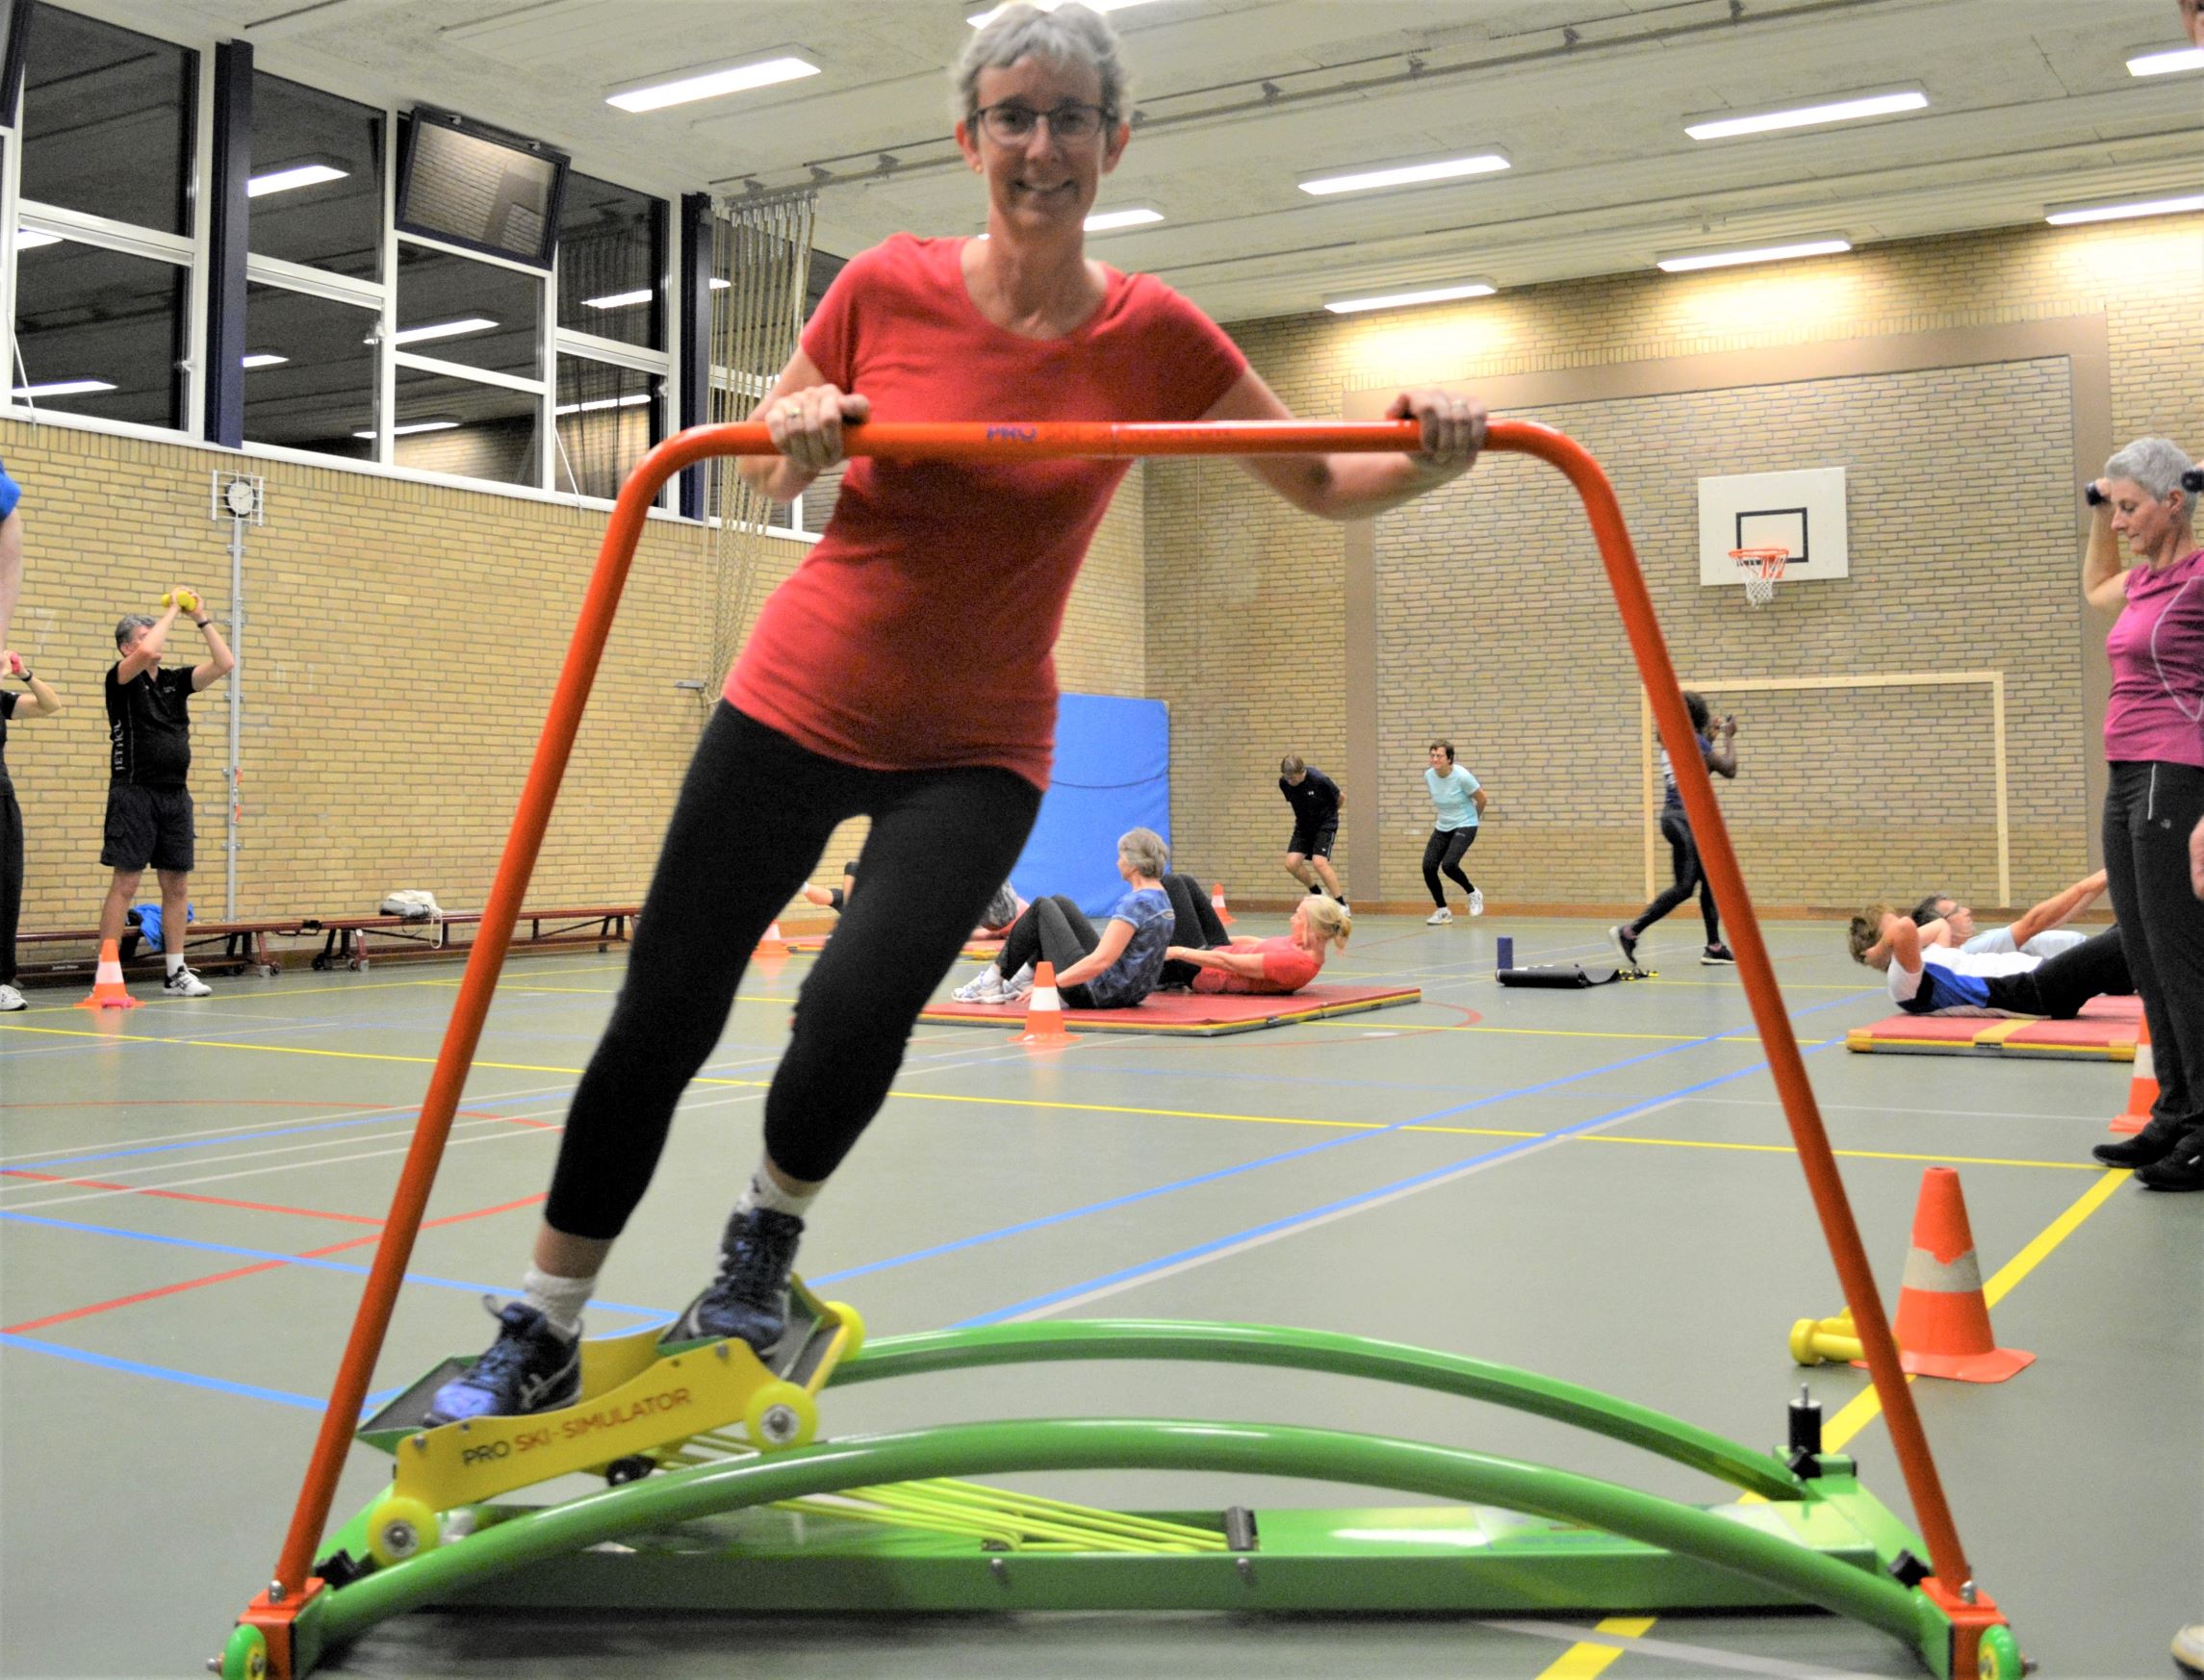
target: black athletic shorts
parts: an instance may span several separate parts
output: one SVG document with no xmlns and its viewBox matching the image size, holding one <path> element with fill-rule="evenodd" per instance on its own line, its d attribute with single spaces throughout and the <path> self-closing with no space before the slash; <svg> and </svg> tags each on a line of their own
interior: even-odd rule
<svg viewBox="0 0 2204 1680">
<path fill-rule="evenodd" d="M 1298 826 L 1294 827 L 1286 851 L 1307 857 L 1320 856 L 1330 859 L 1336 840 L 1338 823 L 1336 817 L 1313 831 Z"/>
<path fill-rule="evenodd" d="M 194 867 L 193 803 L 188 788 L 111 784 L 105 819 L 101 865 L 115 869 L 141 871 L 149 866 L 161 871 L 189 872 Z"/>
</svg>

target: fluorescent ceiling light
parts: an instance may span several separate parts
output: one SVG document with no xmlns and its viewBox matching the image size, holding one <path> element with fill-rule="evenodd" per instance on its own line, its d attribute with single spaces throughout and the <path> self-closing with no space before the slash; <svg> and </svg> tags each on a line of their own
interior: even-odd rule
<svg viewBox="0 0 2204 1680">
<path fill-rule="evenodd" d="M 1491 295 L 1497 290 L 1491 283 L 1476 281 L 1446 287 L 1328 301 L 1323 305 L 1328 312 L 1344 314 Z"/>
<path fill-rule="evenodd" d="M 18 251 L 27 250 L 62 242 L 61 236 L 19 226 L 16 237 L 16 247 Z"/>
<path fill-rule="evenodd" d="M 2072 208 L 2047 213 L 2045 221 L 2058 226 L 2204 210 L 2204 194 L 2191 194 L 2182 196 L 2143 201 L 2134 201 Z"/>
<path fill-rule="evenodd" d="M 1447 160 L 1316 178 L 1299 183 L 1300 191 L 1317 196 L 1432 182 L 1508 169 L 1510 162 L 1499 154 L 1481 154 Z"/>
<path fill-rule="evenodd" d="M 95 379 L 78 379 L 14 387 L 12 395 L 19 398 L 28 397 L 33 398 L 110 392 L 117 389 L 113 383 Z"/>
<path fill-rule="evenodd" d="M 710 290 L 715 291 L 728 290 L 732 282 L 726 278 L 715 276 L 710 279 Z"/>
<path fill-rule="evenodd" d="M 497 328 L 500 323 L 488 318 L 471 317 L 395 331 L 391 336 L 392 344 L 398 345 L 464 335 Z"/>
<path fill-rule="evenodd" d="M 319 163 L 296 165 L 275 170 L 249 178 L 246 190 L 249 198 L 314 186 L 347 178 L 348 171 Z"/>
<path fill-rule="evenodd" d="M 1113 12 L 1149 3 L 1151 0 L 1085 0 L 1090 8 L 1099 13 Z M 999 6 L 967 17 L 967 22 L 974 28 L 985 27 L 1003 8 Z M 1043 12 L 1053 12 L 1065 0 L 1032 0 L 1038 9 Z"/>
<path fill-rule="evenodd" d="M 459 428 L 462 422 L 452 420 L 433 420 L 393 425 L 392 429 L 394 437 Z M 360 430 L 352 433 L 353 438 L 372 441 L 376 435 L 373 430 Z"/>
<path fill-rule="evenodd" d="M 627 292 L 582 300 L 582 307 L 605 311 L 628 308 L 651 302 L 654 294 L 651 288 L 642 288 Z"/>
<path fill-rule="evenodd" d="M 560 405 L 555 408 L 555 414 L 561 416 L 645 405 L 653 400 L 652 395 L 647 394 L 630 394 L 612 398 L 603 398 Z"/>
<path fill-rule="evenodd" d="M 1165 217 L 1160 212 L 1143 206 L 1119 210 L 1094 213 L 1084 219 L 1084 232 L 1099 233 L 1164 221 Z"/>
<path fill-rule="evenodd" d="M 2204 47 L 2192 46 L 2161 50 L 2139 55 L 2126 61 L 2126 66 L 2132 77 L 2143 77 L 2204 68 Z"/>
<path fill-rule="evenodd" d="M 1694 140 L 1703 140 L 1878 116 L 1927 108 L 1929 101 L 1918 89 L 1824 103 L 1751 115 L 1715 119 L 1688 125 L 1685 133 Z"/>
<path fill-rule="evenodd" d="M 286 364 L 290 358 L 274 353 L 257 353 L 245 355 L 240 365 L 245 369 L 263 369 Z"/>
<path fill-rule="evenodd" d="M 1849 240 L 1836 238 L 1757 248 L 1659 259 L 1656 266 L 1662 270 L 1671 273 L 1810 256 L 1841 253 L 1853 249 Z"/>
<path fill-rule="evenodd" d="M 807 77 L 819 73 L 819 66 L 794 56 L 784 56 L 644 87 L 608 96 L 606 103 L 631 113 L 644 113 Z"/>
</svg>

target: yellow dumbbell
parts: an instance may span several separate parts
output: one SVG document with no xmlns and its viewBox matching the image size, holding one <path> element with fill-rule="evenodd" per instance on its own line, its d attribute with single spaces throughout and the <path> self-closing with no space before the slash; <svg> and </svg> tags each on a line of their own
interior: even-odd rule
<svg viewBox="0 0 2204 1680">
<path fill-rule="evenodd" d="M 165 592 L 160 603 L 165 608 L 174 606 L 189 614 L 195 614 L 200 610 L 201 602 L 198 597 L 189 590 Z"/>
<path fill-rule="evenodd" d="M 1805 1367 L 1826 1362 L 1847 1362 L 1864 1357 L 1850 1312 L 1847 1309 L 1834 1317 L 1822 1319 L 1804 1318 L 1795 1322 L 1789 1335 L 1789 1350 L 1795 1362 Z"/>
</svg>

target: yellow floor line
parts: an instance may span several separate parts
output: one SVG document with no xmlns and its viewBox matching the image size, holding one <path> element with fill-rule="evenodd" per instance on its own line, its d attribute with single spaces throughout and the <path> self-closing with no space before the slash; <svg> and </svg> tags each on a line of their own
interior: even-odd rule
<svg viewBox="0 0 2204 1680">
<path fill-rule="evenodd" d="M 2126 1170 L 2104 1171 L 2101 1177 L 1984 1285 L 1985 1302 L 1993 1308 L 2133 1176 Z M 1871 1387 L 1862 1390 L 1832 1418 L 1824 1430 L 1825 1451 L 1839 1452 L 1882 1413 L 1879 1392 Z M 1536 1676 L 1538 1680 L 1576 1680 L 1599 1673 L 1621 1653 L 1614 1647 L 1579 1642 Z M 1640 1637 L 1654 1624 L 1651 1617 L 1627 1630 Z M 1598 1632 L 1624 1631 L 1610 1622 L 1601 1622 Z"/>
<path fill-rule="evenodd" d="M 1563 1655 L 1542 1671 L 1539 1680 L 1594 1680 L 1627 1652 L 1624 1646 L 1584 1642 L 1571 1646 Z M 1654 1623 L 1653 1617 L 1607 1617 L 1596 1624 L 1596 1632 L 1628 1638 L 1642 1637 Z"/>
</svg>

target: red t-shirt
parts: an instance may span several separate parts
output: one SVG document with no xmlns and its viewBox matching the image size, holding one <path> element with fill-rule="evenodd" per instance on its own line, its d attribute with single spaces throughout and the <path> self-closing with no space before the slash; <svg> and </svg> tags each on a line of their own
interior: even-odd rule
<svg viewBox="0 0 2204 1680">
<path fill-rule="evenodd" d="M 821 542 L 766 602 L 723 691 L 736 708 L 830 758 L 873 769 L 1003 766 L 1046 788 L 1052 754 L 1057 690 L 1052 651 L 1075 575 L 1128 460 L 1105 459 L 998 463 L 855 459 L 848 462 L 834 514 Z M 803 348 L 831 383 L 871 398 L 873 418 L 884 420 L 1178 420 L 1199 419 L 1241 378 L 1246 361 L 1223 332 L 1178 293 L 1150 277 L 1109 271 L 1107 296 L 1086 324 L 1061 340 L 1027 339 L 987 321 L 972 302 L 961 272 L 962 241 L 896 236 L 853 259 L 836 278 L 803 335 Z"/>
<path fill-rule="evenodd" d="M 1315 980 L 1321 971 L 1322 957 L 1305 951 L 1291 935 L 1274 937 L 1232 948 L 1243 955 L 1259 954 L 1263 959 L 1262 976 L 1256 979 L 1207 968 L 1197 970 L 1191 986 L 1195 993 L 1279 994 L 1295 992 Z"/>
</svg>

